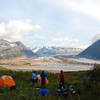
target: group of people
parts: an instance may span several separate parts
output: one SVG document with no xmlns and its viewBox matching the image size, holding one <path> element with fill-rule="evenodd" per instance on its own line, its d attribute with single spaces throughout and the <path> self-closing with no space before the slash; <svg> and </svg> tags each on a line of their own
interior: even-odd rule
<svg viewBox="0 0 100 100">
<path fill-rule="evenodd" d="M 32 84 L 34 87 L 36 83 L 41 84 L 41 88 L 46 88 L 46 84 L 48 84 L 48 81 L 46 73 L 43 71 L 42 70 L 41 74 L 37 74 L 34 72 L 32 72 Z M 59 88 L 60 88 L 64 87 L 62 88 L 66 87 L 64 86 L 65 80 L 65 76 L 63 70 L 61 70 L 59 76 Z"/>
<path fill-rule="evenodd" d="M 49 83 L 47 82 L 49 82 L 47 78 L 47 74 L 43 71 L 42 70 L 41 74 L 37 74 L 36 72 L 32 72 L 32 85 L 33 87 L 38 86 L 43 89 L 45 89 L 47 84 Z M 2 75 L 4 76 L 0 77 L 0 86 L 4 87 L 2 86 L 6 87 L 4 86 L 10 87 L 10 90 L 15 90 L 16 88 L 16 84 L 14 80 L 11 76 L 6 75 Z M 59 76 L 59 88 L 62 88 L 63 87 L 64 89 L 65 77 L 64 73 L 61 69 Z M 37 84 L 39 85 L 36 85 Z"/>
<path fill-rule="evenodd" d="M 41 74 L 36 74 L 34 71 L 32 74 L 32 84 L 34 87 L 36 83 L 41 84 L 41 88 L 45 88 L 47 83 L 48 83 L 47 80 L 48 82 L 47 77 L 47 76 L 45 72 L 43 70 Z"/>
</svg>

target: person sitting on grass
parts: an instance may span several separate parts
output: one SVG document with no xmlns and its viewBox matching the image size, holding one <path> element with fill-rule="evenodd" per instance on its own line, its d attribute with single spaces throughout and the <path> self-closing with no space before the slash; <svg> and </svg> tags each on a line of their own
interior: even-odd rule
<svg viewBox="0 0 100 100">
<path fill-rule="evenodd" d="M 46 78 L 47 76 L 45 72 L 43 70 L 40 76 L 41 76 L 41 88 L 45 88 L 46 86 Z"/>
<path fill-rule="evenodd" d="M 32 72 L 32 86 L 34 87 L 36 82 L 36 78 L 37 76 L 35 72 Z"/>
</svg>

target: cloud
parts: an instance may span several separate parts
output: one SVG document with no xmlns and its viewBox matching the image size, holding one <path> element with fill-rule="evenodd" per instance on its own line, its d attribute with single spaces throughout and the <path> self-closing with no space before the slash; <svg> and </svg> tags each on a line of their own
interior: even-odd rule
<svg viewBox="0 0 100 100">
<path fill-rule="evenodd" d="M 27 20 L 23 21 L 19 20 L 13 20 L 11 21 L 10 21 L 6 23 L 1 23 L 0 26 L 0 38 L 4 38 L 5 40 L 5 38 L 13 40 L 19 40 L 23 39 L 23 37 L 31 32 L 33 32 L 37 30 L 40 30 L 41 28 L 41 26 L 37 25 L 32 25 L 31 21 Z"/>
<path fill-rule="evenodd" d="M 52 42 L 57 43 L 55 42 L 59 43 L 64 42 L 64 43 L 69 42 L 79 42 L 79 40 L 77 39 L 66 37 L 54 37 L 56 36 L 50 37 L 43 36 L 37 35 L 35 35 L 29 39 L 29 40 L 33 41 L 31 40 L 36 41 L 40 41 L 40 40 Z"/>
<path fill-rule="evenodd" d="M 68 37 L 49 37 L 37 35 L 32 36 L 34 37 L 28 38 L 29 39 L 22 41 L 28 45 L 37 46 L 60 46 L 65 47 L 70 46 L 72 43 L 76 43 L 76 44 L 80 41 L 78 39 L 74 39 L 73 37 L 73 39 Z M 37 45 L 35 44 L 40 43 Z M 69 44 L 70 44 L 70 45 L 69 45 Z"/>
<path fill-rule="evenodd" d="M 67 37 L 62 38 L 64 37 L 60 38 L 54 38 L 50 41 L 59 42 L 78 42 L 80 40 L 76 39 L 71 38 Z"/>
<path fill-rule="evenodd" d="M 92 43 L 97 42 L 95 41 L 100 40 L 100 32 L 96 34 L 92 39 Z"/>
<path fill-rule="evenodd" d="M 98 0 L 42 0 L 42 2 L 47 3 L 45 4 L 51 5 L 55 7 L 56 7 L 61 10 L 62 9 L 66 11 L 70 10 L 84 14 L 95 18 L 100 20 L 100 12 L 99 14 L 100 8 L 100 1 Z"/>
<path fill-rule="evenodd" d="M 60 47 L 73 48 L 78 48 L 85 49 L 90 45 L 82 44 L 69 44 L 71 45 L 64 43 L 61 44 L 57 43 L 46 43 L 45 46 L 49 47 L 53 46 L 56 47 Z"/>
</svg>

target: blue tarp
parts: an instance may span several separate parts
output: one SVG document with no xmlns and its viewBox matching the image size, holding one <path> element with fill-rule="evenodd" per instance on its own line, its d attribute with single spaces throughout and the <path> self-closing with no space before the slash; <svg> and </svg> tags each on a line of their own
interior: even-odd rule
<svg viewBox="0 0 100 100">
<path fill-rule="evenodd" d="M 39 89 L 39 95 L 45 95 L 49 93 L 50 91 L 47 89 Z"/>
</svg>

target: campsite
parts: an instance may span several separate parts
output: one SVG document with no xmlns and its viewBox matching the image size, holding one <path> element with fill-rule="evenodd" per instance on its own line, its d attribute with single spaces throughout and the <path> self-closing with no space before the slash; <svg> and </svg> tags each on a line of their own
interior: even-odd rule
<svg viewBox="0 0 100 100">
<path fill-rule="evenodd" d="M 0 0 L 0 100 L 100 100 L 100 0 Z"/>
<path fill-rule="evenodd" d="M 9 87 L 0 87 L 0 100 L 8 100 L 6 99 L 13 100 L 100 100 L 100 95 L 99 97 L 100 89 L 100 82 L 99 80 L 98 87 L 93 83 L 91 81 L 92 87 L 90 88 L 86 88 L 85 84 L 82 81 L 82 77 L 87 74 L 88 71 L 71 72 L 67 72 L 63 73 L 65 74 L 65 80 L 66 78 L 65 86 L 67 90 L 69 86 L 69 85 L 73 84 L 77 84 L 79 88 L 80 92 L 80 94 L 78 95 L 69 94 L 66 96 L 60 96 L 56 95 L 56 91 L 58 87 L 58 79 L 59 73 L 53 73 L 47 72 L 46 71 L 49 82 L 46 86 L 46 88 L 51 92 L 46 95 L 42 96 L 43 95 L 38 95 L 38 90 L 37 92 L 36 87 L 38 87 L 38 84 L 35 85 L 35 87 L 32 87 L 31 78 L 31 74 L 32 74 L 31 70 L 30 72 L 15 71 L 7 70 L 6 68 L 0 67 L 0 76 L 4 75 L 8 75 L 13 77 L 15 82 L 16 82 L 17 89 L 12 91 L 10 91 Z M 36 71 L 36 73 L 41 73 L 41 71 Z"/>
</svg>

